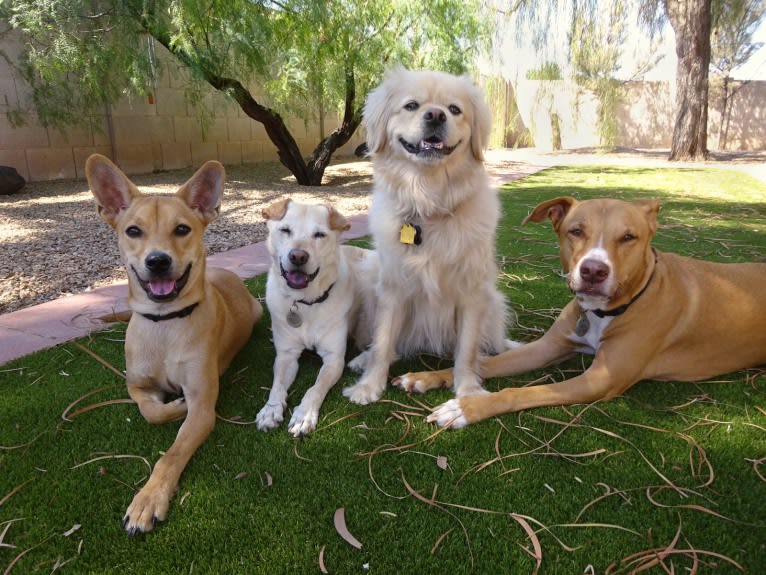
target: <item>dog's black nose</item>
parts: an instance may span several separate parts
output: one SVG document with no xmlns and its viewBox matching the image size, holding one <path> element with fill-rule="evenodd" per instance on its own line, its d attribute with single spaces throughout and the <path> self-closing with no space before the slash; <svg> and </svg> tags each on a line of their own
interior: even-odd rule
<svg viewBox="0 0 766 575">
<path fill-rule="evenodd" d="M 145 265 L 148 270 L 154 273 L 160 273 L 168 271 L 170 268 L 172 263 L 172 259 L 168 254 L 161 252 L 152 252 L 145 257 Z"/>
<path fill-rule="evenodd" d="M 445 123 L 447 119 L 446 112 L 436 108 L 432 108 L 425 111 L 423 118 L 426 124 L 433 127 L 437 127 Z"/>
<path fill-rule="evenodd" d="M 602 261 L 594 259 L 587 259 L 580 264 L 580 276 L 585 281 L 592 284 L 600 283 L 607 279 L 609 275 L 609 267 Z"/>
<path fill-rule="evenodd" d="M 300 266 L 304 265 L 308 262 L 309 258 L 309 254 L 305 250 L 299 249 L 294 249 L 289 252 L 288 256 L 289 260 L 292 264 L 296 266 Z"/>
</svg>

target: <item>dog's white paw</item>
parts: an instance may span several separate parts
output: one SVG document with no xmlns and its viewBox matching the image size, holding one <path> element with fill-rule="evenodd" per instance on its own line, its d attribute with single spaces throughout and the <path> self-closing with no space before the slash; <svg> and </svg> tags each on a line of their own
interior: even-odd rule
<svg viewBox="0 0 766 575">
<path fill-rule="evenodd" d="M 381 386 L 374 384 L 361 381 L 360 382 L 344 389 L 342 394 L 352 402 L 361 405 L 365 405 L 379 400 L 382 395 L 385 388 L 385 384 Z"/>
<path fill-rule="evenodd" d="M 370 351 L 366 350 L 358 355 L 346 364 L 353 371 L 357 373 L 363 373 L 366 369 L 370 353 Z"/>
<path fill-rule="evenodd" d="M 256 427 L 262 431 L 266 431 L 278 427 L 283 420 L 284 404 L 280 403 L 271 403 L 269 402 L 260 410 L 256 417 Z"/>
<path fill-rule="evenodd" d="M 315 430 L 318 422 L 319 413 L 317 409 L 305 408 L 300 404 L 293 413 L 288 426 L 289 433 L 296 437 L 309 434 Z"/>
<path fill-rule="evenodd" d="M 435 386 L 426 383 L 425 378 L 419 377 L 422 375 L 431 373 L 429 372 L 424 372 L 422 373 L 409 373 L 396 377 L 392 381 L 392 385 L 408 393 L 424 393 Z M 426 379 L 429 375 L 425 375 Z"/>
<path fill-rule="evenodd" d="M 452 399 L 435 408 L 431 414 L 427 416 L 426 420 L 430 423 L 435 423 L 441 427 L 456 429 L 464 427 L 469 424 L 461 410 L 459 399 Z"/>
</svg>

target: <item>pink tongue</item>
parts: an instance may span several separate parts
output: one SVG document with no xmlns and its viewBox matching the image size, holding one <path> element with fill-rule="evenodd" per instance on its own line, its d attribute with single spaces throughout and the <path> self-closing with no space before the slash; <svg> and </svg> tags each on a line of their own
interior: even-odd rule
<svg viewBox="0 0 766 575">
<path fill-rule="evenodd" d="M 288 272 L 286 278 L 289 286 L 294 289 L 304 289 L 309 283 L 307 274 L 302 272 L 292 271 L 293 272 Z"/>
<path fill-rule="evenodd" d="M 170 294 L 173 290 L 175 286 L 175 280 L 152 280 L 149 284 L 151 292 L 155 295 L 160 296 L 164 296 Z"/>
</svg>

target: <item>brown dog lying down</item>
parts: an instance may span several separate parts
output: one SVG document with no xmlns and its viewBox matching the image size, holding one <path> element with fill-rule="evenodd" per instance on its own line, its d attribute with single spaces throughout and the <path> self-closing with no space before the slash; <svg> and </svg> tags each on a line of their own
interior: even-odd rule
<svg viewBox="0 0 766 575">
<path fill-rule="evenodd" d="M 658 200 L 629 202 L 603 198 L 580 202 L 565 196 L 541 203 L 523 222 L 551 220 L 559 239 L 561 261 L 575 298 L 567 305 L 551 327 L 539 340 L 494 356 L 481 358 L 479 370 L 482 378 L 515 375 L 558 363 L 578 352 L 596 354 L 591 366 L 581 375 L 558 383 L 518 388 L 450 400 L 435 409 L 427 420 L 442 426 L 457 428 L 500 414 L 537 407 L 591 402 L 618 396 L 641 379 L 694 381 L 766 363 L 766 263 L 725 264 L 708 262 L 654 250 L 650 243 L 657 229 Z M 452 384 L 451 369 L 433 372 L 409 373 L 393 382 L 407 391 L 421 391 Z"/>
<path fill-rule="evenodd" d="M 250 337 L 254 323 L 262 316 L 262 308 L 235 274 L 226 270 L 206 267 L 203 233 L 206 226 L 218 216 L 225 175 L 223 165 L 214 161 L 207 162 L 173 195 L 144 196 L 111 161 L 101 155 L 92 155 L 85 164 L 88 181 L 97 202 L 99 215 L 116 230 L 122 260 L 127 271 L 129 284 L 129 304 L 133 313 L 127 329 L 125 345 L 127 389 L 146 420 L 151 423 L 163 423 L 185 418 L 171 447 L 158 461 L 148 481 L 135 496 L 124 517 L 124 527 L 130 535 L 152 530 L 156 523 L 165 519 L 170 499 L 186 464 L 214 427 L 220 375 Z M 177 398 L 166 402 L 168 396 Z"/>
</svg>

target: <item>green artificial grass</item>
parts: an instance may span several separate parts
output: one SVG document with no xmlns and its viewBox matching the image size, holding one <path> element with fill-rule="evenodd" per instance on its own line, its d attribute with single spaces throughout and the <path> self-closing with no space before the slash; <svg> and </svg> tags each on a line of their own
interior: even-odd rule
<svg viewBox="0 0 766 575">
<path fill-rule="evenodd" d="M 187 466 L 165 522 L 150 534 L 129 538 L 120 523 L 135 490 L 143 484 L 159 454 L 170 446 L 180 424 L 148 425 L 127 398 L 123 379 L 123 326 L 0 366 L 0 573 L 241 573 L 245 574 L 342 573 L 627 573 L 646 566 L 649 572 L 760 573 L 766 564 L 766 397 L 764 369 L 751 369 L 703 383 L 642 382 L 615 400 L 592 405 L 537 409 L 495 418 L 458 431 L 441 431 L 423 421 L 428 409 L 452 397 L 446 390 L 412 397 L 390 387 L 380 402 L 363 408 L 345 401 L 340 390 L 356 380 L 348 370 L 326 399 L 316 433 L 296 440 L 284 428 L 262 434 L 251 423 L 268 396 L 274 352 L 267 315 L 222 381 L 217 428 Z M 718 261 L 763 261 L 766 253 L 766 186 L 745 175 L 727 170 L 602 168 L 589 166 L 549 169 L 502 189 L 504 216 L 497 236 L 502 285 L 519 317 L 509 336 L 526 342 L 539 336 L 570 297 L 559 273 L 557 243 L 549 224 L 518 225 L 535 204 L 555 196 L 640 198 L 659 197 L 663 203 L 657 248 Z M 577 358 L 559 366 L 512 379 L 487 380 L 490 390 L 536 381 L 561 380 L 586 367 L 589 358 Z M 295 407 L 317 375 L 321 360 L 306 352 L 288 402 Z M 450 364 L 426 356 L 392 365 L 391 374 Z M 333 517 L 343 507 L 347 529 L 363 546 L 355 549 L 335 528 Z M 264 296 L 264 277 L 247 282 L 253 294 Z"/>
</svg>

